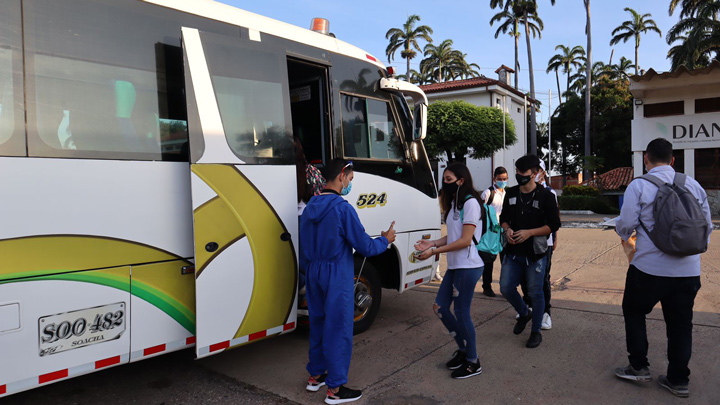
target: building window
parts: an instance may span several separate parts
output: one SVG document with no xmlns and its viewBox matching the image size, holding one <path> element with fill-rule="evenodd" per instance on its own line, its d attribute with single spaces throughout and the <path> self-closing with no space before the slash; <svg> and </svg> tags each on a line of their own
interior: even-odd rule
<svg viewBox="0 0 720 405">
<path fill-rule="evenodd" d="M 716 98 L 695 99 L 695 114 L 701 113 L 716 112 L 720 111 L 720 97 L 714 97 Z"/>
<path fill-rule="evenodd" d="M 684 149 L 673 149 L 673 154 L 674 162 L 673 167 L 675 171 L 681 173 L 685 173 L 685 168 Z"/>
<path fill-rule="evenodd" d="M 708 149 L 695 149 L 695 179 L 706 189 L 720 189 L 720 148 L 712 148 Z"/>
<path fill-rule="evenodd" d="M 519 106 L 517 109 L 517 113 L 521 113 L 521 109 Z"/>
<path fill-rule="evenodd" d="M 675 101 L 671 102 L 648 104 L 644 104 L 644 118 L 667 116 L 680 115 L 684 115 L 684 101 Z"/>
</svg>

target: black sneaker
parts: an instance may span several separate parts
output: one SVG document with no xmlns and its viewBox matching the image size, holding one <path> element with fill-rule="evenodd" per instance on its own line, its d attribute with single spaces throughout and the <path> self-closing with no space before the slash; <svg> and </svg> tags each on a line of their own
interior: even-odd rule
<svg viewBox="0 0 720 405">
<path fill-rule="evenodd" d="M 461 351 L 457 350 L 454 354 L 452 359 L 447 362 L 446 365 L 448 369 L 454 370 L 459 368 L 463 365 L 464 365 L 466 358 L 466 353 Z"/>
<path fill-rule="evenodd" d="M 531 332 L 531 334 L 526 344 L 527 349 L 528 348 L 535 348 L 539 346 L 542 341 L 542 334 L 539 332 Z"/>
<path fill-rule="evenodd" d="M 684 398 L 689 397 L 689 390 L 687 384 L 673 384 L 669 381 L 665 375 L 658 375 L 658 384 L 663 387 L 669 390 L 673 394 L 678 397 Z"/>
<path fill-rule="evenodd" d="M 493 288 L 484 288 L 483 290 L 483 294 L 489 297 L 496 297 L 496 293 L 491 289 Z"/>
<path fill-rule="evenodd" d="M 517 335 L 521 334 L 524 330 L 528 322 L 532 321 L 532 309 L 528 308 L 528 311 L 525 317 L 521 316 L 516 320 L 516 325 L 514 326 L 513 333 Z"/>
<path fill-rule="evenodd" d="M 615 369 L 615 374 L 618 378 L 642 382 L 648 382 L 652 381 L 652 377 L 648 367 L 644 367 L 638 370 L 632 367 L 632 365 L 628 365 L 627 367 Z"/>
<path fill-rule="evenodd" d="M 313 392 L 317 392 L 321 387 L 326 385 L 325 381 L 327 376 L 327 373 L 323 373 L 325 374 L 322 374 L 317 378 L 310 376 L 307 383 L 306 390 L 309 391 Z"/>
<path fill-rule="evenodd" d="M 360 390 L 351 389 L 341 385 L 337 393 L 333 393 L 328 387 L 326 400 L 325 401 L 326 404 L 338 404 L 356 401 L 362 397 L 362 394 Z"/>
<path fill-rule="evenodd" d="M 464 362 L 464 366 L 452 372 L 451 377 L 457 379 L 463 379 L 471 377 L 482 373 L 482 368 L 478 359 L 475 363 L 466 361 Z"/>
</svg>

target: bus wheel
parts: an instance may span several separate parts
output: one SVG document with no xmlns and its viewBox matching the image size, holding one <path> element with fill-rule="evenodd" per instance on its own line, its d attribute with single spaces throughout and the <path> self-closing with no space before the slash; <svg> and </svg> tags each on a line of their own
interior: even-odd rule
<svg viewBox="0 0 720 405">
<path fill-rule="evenodd" d="M 358 282 L 354 292 L 354 321 L 353 334 L 358 334 L 367 330 L 373 322 L 379 310 L 382 294 L 381 282 L 377 271 L 371 263 L 366 262 L 358 281 L 358 275 L 362 261 L 356 263 L 354 282 Z"/>
</svg>

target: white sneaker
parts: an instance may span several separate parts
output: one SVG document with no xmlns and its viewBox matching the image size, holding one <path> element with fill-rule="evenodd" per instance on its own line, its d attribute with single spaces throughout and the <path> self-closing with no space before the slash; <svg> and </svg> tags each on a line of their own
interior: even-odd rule
<svg viewBox="0 0 720 405">
<path fill-rule="evenodd" d="M 543 330 L 548 330 L 552 329 L 552 323 L 551 318 L 549 313 L 544 313 L 542 321 L 541 328 Z"/>
</svg>

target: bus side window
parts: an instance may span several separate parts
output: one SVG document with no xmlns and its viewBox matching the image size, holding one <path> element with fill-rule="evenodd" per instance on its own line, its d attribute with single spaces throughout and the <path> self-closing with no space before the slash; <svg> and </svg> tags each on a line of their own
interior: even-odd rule
<svg viewBox="0 0 720 405">
<path fill-rule="evenodd" d="M 290 104 L 285 55 L 275 48 L 250 41 L 240 44 L 228 37 L 220 37 L 202 33 L 203 47 L 218 105 L 226 138 L 232 152 L 246 163 L 253 164 L 285 164 L 293 162 L 293 143 L 290 130 Z"/>
<path fill-rule="evenodd" d="M 390 105 L 387 101 L 360 97 L 352 95 L 341 94 L 343 138 L 344 148 L 344 156 L 349 157 L 364 158 L 378 160 L 402 160 L 404 155 L 403 150 L 403 144 L 397 134 Z"/>
<path fill-rule="evenodd" d="M 25 156 L 25 134 L 23 117 L 24 113 L 22 63 L 21 8 L 20 1 L 5 1 L 0 8 L 0 155 L 11 156 Z"/>
<path fill-rule="evenodd" d="M 180 16 L 141 2 L 106 0 L 78 0 L 70 2 L 25 2 L 23 17 L 26 68 L 28 149 L 30 156 L 115 159 L 187 161 L 186 152 L 183 148 L 188 139 L 187 113 L 182 49 L 179 36 L 181 26 L 187 25 L 232 32 L 236 31 L 221 24 L 206 22 L 192 16 Z"/>
</svg>

